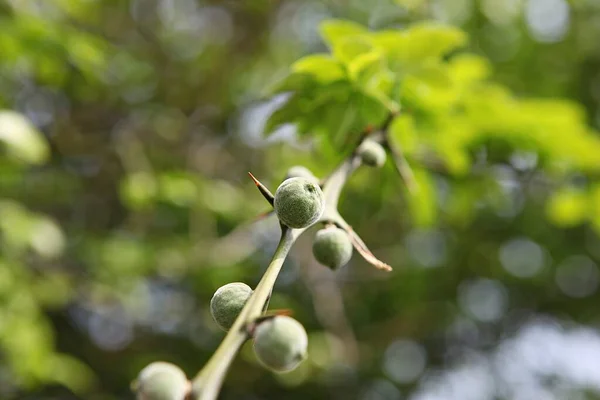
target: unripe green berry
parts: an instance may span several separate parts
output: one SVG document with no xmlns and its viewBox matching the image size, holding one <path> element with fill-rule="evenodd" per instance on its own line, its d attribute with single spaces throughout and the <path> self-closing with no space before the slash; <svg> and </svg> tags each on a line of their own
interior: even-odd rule
<svg viewBox="0 0 600 400">
<path fill-rule="evenodd" d="M 312 248 L 315 259 L 320 263 L 334 270 L 348 263 L 352 255 L 353 247 L 348 234 L 342 229 L 332 226 L 318 231 L 315 236 Z"/>
<path fill-rule="evenodd" d="M 308 341 L 307 333 L 304 328 L 299 322 L 292 318 L 287 316 L 276 316 L 262 322 L 255 328 L 254 337 L 254 351 L 259 361 L 267 368 L 275 372 L 287 372 L 296 368 L 306 357 Z"/>
<path fill-rule="evenodd" d="M 238 282 L 233 282 L 220 287 L 214 294 L 211 300 L 210 305 L 211 314 L 216 323 L 224 330 L 228 331 L 234 323 L 253 291 L 249 286 L 244 283 Z"/>
<path fill-rule="evenodd" d="M 293 166 L 288 169 L 285 180 L 286 179 L 291 179 L 289 178 L 300 177 L 305 178 L 309 180 L 318 184 L 319 180 L 309 169 L 303 166 L 297 166 Z"/>
<path fill-rule="evenodd" d="M 277 189 L 274 196 L 274 209 L 281 223 L 292 228 L 304 228 L 309 226 L 318 221 L 324 210 L 324 195 L 318 184 L 302 177 L 286 179 Z"/>
<path fill-rule="evenodd" d="M 180 400 L 184 399 L 191 389 L 191 385 L 185 374 L 180 368 L 173 364 L 165 362 L 153 362 L 144 368 L 139 374 L 132 386 L 136 393 L 137 400 Z"/>
<path fill-rule="evenodd" d="M 377 167 L 381 167 L 385 163 L 386 159 L 386 153 L 384 148 L 377 142 L 371 139 L 367 139 L 358 147 L 358 153 L 361 157 L 364 164 L 370 166 Z"/>
</svg>

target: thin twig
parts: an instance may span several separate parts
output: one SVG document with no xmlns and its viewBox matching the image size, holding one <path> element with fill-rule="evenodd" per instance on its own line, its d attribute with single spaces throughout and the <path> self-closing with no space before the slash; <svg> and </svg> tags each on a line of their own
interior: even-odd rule
<svg viewBox="0 0 600 400">
<path fill-rule="evenodd" d="M 219 392 L 226 374 L 237 353 L 243 344 L 249 337 L 249 329 L 264 312 L 270 298 L 273 287 L 285 259 L 296 239 L 308 228 L 298 229 L 291 229 L 282 225 L 282 233 L 280 241 L 267 270 L 230 330 L 215 352 L 204 367 L 192 381 L 192 398 L 196 400 L 213 400 L 217 398 Z M 354 150 L 351 155 L 335 169 L 331 175 L 322 181 L 322 187 L 325 199 L 325 210 L 319 222 L 332 222 L 338 225 L 342 225 L 349 232 L 354 245 L 362 256 L 376 267 L 390 271 L 391 267 L 377 259 L 368 249 L 362 240 L 349 226 L 338 213 L 337 206 L 342 189 L 350 176 L 363 163 Z M 261 193 L 270 204 L 274 205 L 274 195 L 250 173 L 249 174 Z M 376 133 L 369 129 L 364 132 L 357 146 L 368 136 Z M 381 129 L 385 132 L 394 116 L 390 116 L 386 121 Z"/>
<path fill-rule="evenodd" d="M 263 311 L 263 307 L 268 298 L 285 259 L 290 249 L 302 230 L 292 230 L 288 228 L 284 228 L 277 248 L 270 263 L 261 280 L 225 338 L 205 366 L 194 379 L 192 383 L 193 398 L 197 400 L 212 400 L 216 399 L 227 371 L 240 348 L 248 338 L 247 328 L 256 318 L 260 317 Z"/>
<path fill-rule="evenodd" d="M 407 188 L 411 194 L 416 194 L 419 189 L 413 172 L 400 147 L 396 145 L 391 141 L 390 141 L 388 136 L 386 134 L 383 144 L 389 151 L 391 155 L 396 169 Z"/>
</svg>

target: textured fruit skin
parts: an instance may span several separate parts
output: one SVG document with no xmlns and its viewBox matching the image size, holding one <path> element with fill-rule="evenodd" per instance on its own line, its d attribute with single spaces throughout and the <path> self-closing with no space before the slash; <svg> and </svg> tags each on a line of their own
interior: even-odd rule
<svg viewBox="0 0 600 400">
<path fill-rule="evenodd" d="M 219 327 L 227 332 L 231 327 L 240 313 L 253 291 L 249 286 L 241 282 L 233 282 L 220 287 L 214 294 L 211 300 L 210 305 L 211 315 Z"/>
<path fill-rule="evenodd" d="M 309 169 L 303 166 L 297 165 L 299 166 L 293 166 L 288 169 L 285 180 L 286 179 L 288 179 L 296 177 L 300 177 L 305 178 L 313 182 L 318 184 L 319 180 Z"/>
<path fill-rule="evenodd" d="M 254 334 L 254 350 L 257 357 L 261 364 L 267 368 L 275 372 L 287 372 L 296 368 L 306 357 L 308 339 L 307 334 L 304 328 L 299 322 L 292 318 L 287 316 L 278 316 L 261 322 L 256 328 Z"/>
<path fill-rule="evenodd" d="M 277 189 L 274 196 L 274 209 L 281 223 L 292 228 L 304 228 L 309 226 L 318 221 L 324 210 L 324 195 L 318 184 L 302 177 L 286 179 Z"/>
<path fill-rule="evenodd" d="M 381 167 L 385 163 L 386 159 L 386 153 L 384 148 L 380 144 L 373 140 L 367 139 L 360 145 L 358 149 L 358 153 L 361 157 L 364 164 L 370 166 L 377 167 Z"/>
<path fill-rule="evenodd" d="M 188 393 L 191 387 L 190 383 L 184 373 L 180 368 L 173 364 L 165 362 L 153 362 L 147 366 L 139 373 L 137 378 L 133 385 L 136 392 L 136 396 L 137 400 L 183 400 Z"/>
<path fill-rule="evenodd" d="M 316 234 L 314 239 L 312 248 L 315 259 L 320 263 L 334 270 L 348 263 L 352 255 L 353 247 L 348 234 L 343 230 L 334 226 L 319 230 Z"/>
</svg>

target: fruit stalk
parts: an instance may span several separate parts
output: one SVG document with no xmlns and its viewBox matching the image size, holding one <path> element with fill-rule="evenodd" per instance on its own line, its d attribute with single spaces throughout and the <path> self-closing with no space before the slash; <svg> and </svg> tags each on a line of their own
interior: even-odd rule
<svg viewBox="0 0 600 400">
<path fill-rule="evenodd" d="M 294 229 L 281 225 L 282 231 L 281 239 L 270 263 L 264 275 L 226 336 L 204 367 L 192 381 L 192 390 L 189 398 L 196 400 L 216 400 L 226 374 L 237 353 L 243 344 L 249 337 L 247 329 L 263 312 L 265 306 L 270 298 L 273 287 L 283 263 L 296 239 L 308 228 Z M 354 171 L 362 164 L 361 156 L 354 151 L 351 155 L 340 164 L 321 184 L 325 203 L 324 211 L 317 222 L 333 223 L 349 232 L 350 227 L 337 211 L 337 207 L 341 192 L 345 184 Z M 371 140 L 383 141 L 393 115 L 384 123 L 378 135 L 370 135 Z M 378 263 L 388 267 L 375 258 L 366 247 L 360 252 L 363 256 L 367 254 L 366 260 L 379 268 Z M 272 194 L 250 175 L 268 201 L 273 206 Z M 357 147 L 368 138 L 366 132 L 357 143 Z"/>
<path fill-rule="evenodd" d="M 270 297 L 273 286 L 285 259 L 294 242 L 303 230 L 293 230 L 282 226 L 282 233 L 280 241 L 271 261 L 261 280 L 230 330 L 215 352 L 205 366 L 194 379 L 192 383 L 192 398 L 196 400 L 212 400 L 216 399 L 227 371 L 239 349 L 248 338 L 247 326 L 262 314 L 264 305 Z"/>
</svg>

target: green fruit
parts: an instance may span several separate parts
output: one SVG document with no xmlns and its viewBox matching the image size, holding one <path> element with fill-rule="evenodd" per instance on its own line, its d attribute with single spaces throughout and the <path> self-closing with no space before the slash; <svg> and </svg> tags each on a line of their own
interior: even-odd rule
<svg viewBox="0 0 600 400">
<path fill-rule="evenodd" d="M 210 304 L 211 315 L 215 321 L 223 330 L 228 331 L 234 323 L 253 291 L 249 286 L 244 283 L 238 282 L 233 282 L 225 285 L 216 290 L 212 298 Z"/>
<path fill-rule="evenodd" d="M 306 357 L 308 340 L 306 332 L 304 328 L 299 322 L 292 318 L 287 316 L 276 316 L 262 322 L 255 328 L 254 337 L 254 351 L 259 361 L 267 368 L 275 372 L 287 372 L 292 370 L 298 366 Z"/>
<path fill-rule="evenodd" d="M 370 166 L 377 167 L 381 167 L 385 163 L 386 159 L 386 153 L 384 148 L 377 142 L 371 139 L 367 139 L 360 145 L 358 149 L 358 153 L 361 157 L 364 164 Z"/>
<path fill-rule="evenodd" d="M 336 269 L 348 263 L 352 255 L 353 247 L 348 234 L 342 229 L 333 226 L 318 231 L 315 236 L 312 248 L 315 259 L 320 263 L 333 269 Z"/>
<path fill-rule="evenodd" d="M 293 166 L 288 169 L 285 180 L 286 179 L 297 177 L 300 177 L 305 178 L 309 180 L 318 184 L 319 180 L 309 169 L 303 166 Z"/>
<path fill-rule="evenodd" d="M 136 392 L 136 398 L 139 400 L 181 400 L 185 398 L 191 389 L 191 385 L 185 374 L 180 368 L 173 364 L 165 362 L 153 362 L 144 368 L 140 373 L 132 385 L 132 387 Z"/>
<path fill-rule="evenodd" d="M 324 195 L 318 184 L 302 177 L 286 179 L 277 189 L 274 196 L 274 209 L 281 223 L 292 228 L 305 228 L 317 222 L 321 216 L 324 210 Z"/>
</svg>

